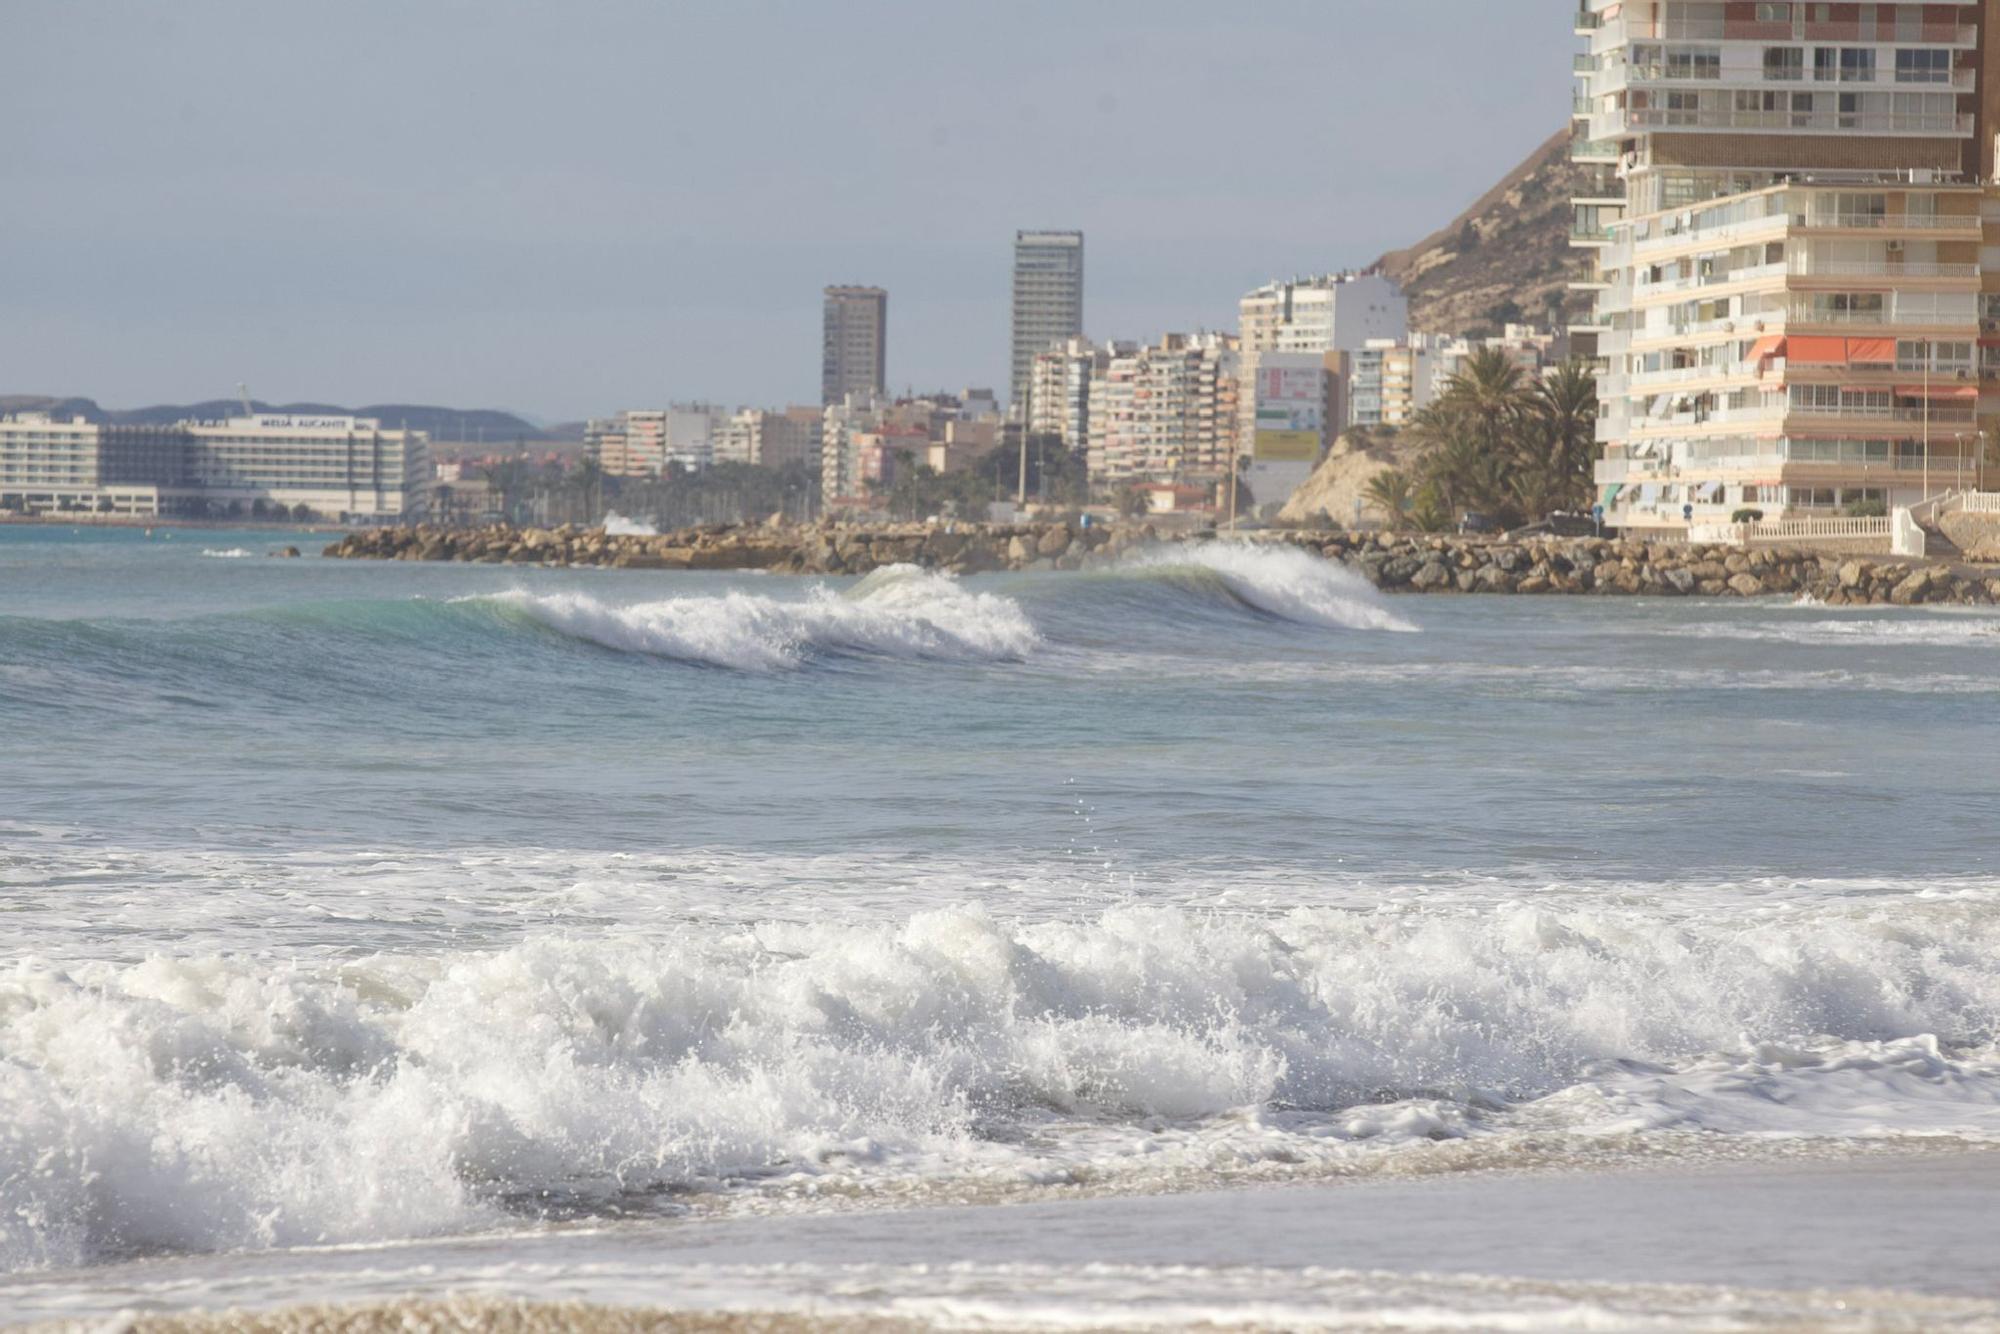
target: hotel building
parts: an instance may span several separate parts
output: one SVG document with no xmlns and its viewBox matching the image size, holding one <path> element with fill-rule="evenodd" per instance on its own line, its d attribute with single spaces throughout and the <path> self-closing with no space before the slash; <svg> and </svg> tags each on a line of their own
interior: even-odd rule
<svg viewBox="0 0 2000 1334">
<path fill-rule="evenodd" d="M 1599 494 L 1610 524 L 1633 531 L 1677 529 L 1752 507 L 1769 519 L 1832 515 L 1859 504 L 1904 505 L 1979 477 L 1987 428 L 1981 389 L 2000 377 L 2000 245 L 2000 198 L 1990 188 L 2000 81 L 1986 76 L 1997 0 L 1915 3 L 1741 3 L 1736 0 L 1584 0 L 1575 25 L 1587 48 L 1577 59 L 1575 158 L 1588 168 L 1572 236 L 1591 261 L 1579 284 L 1594 291 L 1595 312 L 1573 338 L 1600 365 Z"/>
<path fill-rule="evenodd" d="M 291 512 L 301 506 L 315 515 L 344 522 L 415 518 L 427 512 L 433 472 L 426 432 L 385 428 L 373 418 L 261 414 L 210 422 L 187 421 L 169 425 L 101 424 L 75 418 L 62 422 L 39 412 L 0 418 L 0 509 L 37 513 L 70 512 L 144 516 L 259 516 L 277 507 Z"/>
</svg>

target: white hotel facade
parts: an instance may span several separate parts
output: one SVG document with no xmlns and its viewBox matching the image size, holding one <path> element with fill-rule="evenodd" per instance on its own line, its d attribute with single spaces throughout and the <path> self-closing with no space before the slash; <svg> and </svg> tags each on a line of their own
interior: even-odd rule
<svg viewBox="0 0 2000 1334">
<path fill-rule="evenodd" d="M 88 513 L 142 517 L 253 517 L 283 509 L 337 522 L 409 520 L 427 515 L 434 471 L 426 432 L 384 428 L 376 418 L 257 413 L 221 421 L 185 421 L 169 425 L 110 424 L 30 412 L 0 418 L 0 510 L 21 513 Z"/>
<path fill-rule="evenodd" d="M 1980 478 L 2000 362 L 2000 201 L 1992 190 L 1994 109 L 1981 35 L 2000 0 L 1915 4 L 1740 3 L 1730 0 L 1584 0 L 1575 28 L 1588 47 L 1577 59 L 1575 158 L 1587 167 L 1587 183 L 1576 201 L 1573 240 L 1592 260 L 1578 285 L 1594 292 L 1595 313 L 1573 332 L 1579 353 L 1598 357 L 1601 396 L 1599 496 L 1611 525 L 1643 533 L 1720 520 L 1748 507 L 1771 519 L 1834 515 L 1861 506 L 1898 507 Z"/>
</svg>

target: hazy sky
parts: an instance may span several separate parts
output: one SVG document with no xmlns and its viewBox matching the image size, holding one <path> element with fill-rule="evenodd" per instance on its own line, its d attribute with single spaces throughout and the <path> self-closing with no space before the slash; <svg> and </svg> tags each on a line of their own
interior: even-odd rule
<svg viewBox="0 0 2000 1334">
<path fill-rule="evenodd" d="M 227 395 L 241 379 L 265 400 L 449 402 L 565 418 L 684 398 L 774 404 L 817 400 L 820 287 L 843 281 L 889 288 L 892 387 L 1005 386 L 1009 246 L 1016 227 L 1081 227 L 1087 234 L 1087 332 L 1099 339 L 1232 324 L 1241 291 L 1273 277 L 1362 264 L 1441 225 L 1566 121 L 1572 0 L 1038 1 L 1034 3 L 516 0 L 3 0 L 0 94 L 0 392 L 84 393 L 113 408 Z"/>
</svg>

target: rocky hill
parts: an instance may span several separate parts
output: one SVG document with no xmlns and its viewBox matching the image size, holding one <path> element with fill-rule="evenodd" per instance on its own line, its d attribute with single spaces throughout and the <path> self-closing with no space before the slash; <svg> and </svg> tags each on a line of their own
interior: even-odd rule
<svg viewBox="0 0 2000 1334">
<path fill-rule="evenodd" d="M 1568 159 L 1569 132 L 1565 129 L 1551 138 L 1449 224 L 1413 246 L 1384 255 L 1374 267 L 1401 283 L 1410 299 L 1412 328 L 1449 334 L 1493 329 L 1512 321 L 1559 325 L 1584 307 L 1565 286 L 1579 262 L 1568 243 L 1572 209 L 1570 201 L 1578 170 Z"/>
</svg>

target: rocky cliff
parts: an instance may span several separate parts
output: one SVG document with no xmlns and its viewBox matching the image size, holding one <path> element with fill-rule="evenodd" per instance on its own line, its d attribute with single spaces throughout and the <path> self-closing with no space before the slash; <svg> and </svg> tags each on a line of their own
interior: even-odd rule
<svg viewBox="0 0 2000 1334">
<path fill-rule="evenodd" d="M 1584 307 L 1565 287 L 1578 262 L 1568 243 L 1578 169 L 1568 159 L 1568 129 L 1553 136 L 1449 224 L 1409 248 L 1385 254 L 1374 267 L 1401 283 L 1410 299 L 1412 328 L 1429 332 L 1458 333 L 1497 329 L 1508 321 L 1560 325 Z"/>
</svg>

